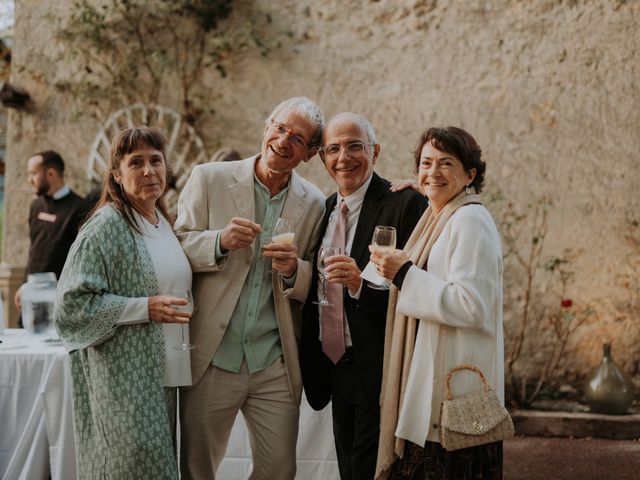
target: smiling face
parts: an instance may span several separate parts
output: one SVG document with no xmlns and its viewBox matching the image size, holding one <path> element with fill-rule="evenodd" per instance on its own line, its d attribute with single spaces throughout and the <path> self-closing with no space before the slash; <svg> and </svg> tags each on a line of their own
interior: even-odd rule
<svg viewBox="0 0 640 480">
<path fill-rule="evenodd" d="M 354 192 L 369 179 L 373 172 L 374 165 L 377 159 L 380 148 L 378 144 L 372 145 L 365 130 L 355 114 L 342 114 L 333 118 L 326 127 L 323 136 L 323 150 L 320 154 L 326 169 L 329 174 L 337 184 L 341 196 L 348 196 Z M 360 151 L 349 153 L 349 145 L 358 143 L 364 144 L 364 149 L 351 149 Z M 331 150 L 336 150 L 336 154 L 331 154 Z"/>
<path fill-rule="evenodd" d="M 126 195 L 133 204 L 144 204 L 153 206 L 158 199 L 162 196 L 166 186 L 166 170 L 165 161 L 162 152 L 151 147 L 143 145 L 141 148 L 137 149 L 123 157 L 120 163 L 118 171 L 114 173 L 115 180 L 120 184 Z"/>
<path fill-rule="evenodd" d="M 476 170 L 472 168 L 468 173 L 464 168 L 462 162 L 451 154 L 439 150 L 429 141 L 422 147 L 418 169 L 418 181 L 433 208 L 435 213 L 439 212 L 448 202 L 462 191 L 475 178 Z"/>
<path fill-rule="evenodd" d="M 271 174 L 288 174 L 302 161 L 308 161 L 316 152 L 307 146 L 311 141 L 316 131 L 311 122 L 292 109 L 285 109 L 277 114 L 265 127 L 262 145 L 262 155 L 260 161 Z"/>
</svg>

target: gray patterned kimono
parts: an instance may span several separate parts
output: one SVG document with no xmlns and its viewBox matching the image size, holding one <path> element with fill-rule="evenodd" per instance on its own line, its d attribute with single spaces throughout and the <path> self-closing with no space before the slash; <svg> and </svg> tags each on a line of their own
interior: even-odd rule
<svg viewBox="0 0 640 480">
<path fill-rule="evenodd" d="M 152 260 L 143 238 L 129 227 L 120 214 L 109 205 L 101 209 L 84 225 L 70 251 L 59 282 L 55 311 L 56 328 L 70 353 L 72 373 L 77 470 L 79 479 L 177 479 L 177 467 L 173 449 L 163 384 L 164 362 L 164 341 L 161 326 L 154 322 L 132 325 L 115 325 L 127 305 L 128 298 L 157 295 L 158 287 Z"/>
</svg>

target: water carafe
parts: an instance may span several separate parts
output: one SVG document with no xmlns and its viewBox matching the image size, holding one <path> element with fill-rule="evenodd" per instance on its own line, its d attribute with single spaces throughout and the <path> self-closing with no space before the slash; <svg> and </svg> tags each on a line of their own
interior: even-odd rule
<svg viewBox="0 0 640 480">
<path fill-rule="evenodd" d="M 56 293 L 56 278 L 55 273 L 49 272 L 44 273 L 36 273 L 28 275 L 27 282 L 21 287 L 21 303 L 22 321 L 25 329 L 33 334 L 56 335 L 53 320 L 53 310 Z"/>
</svg>

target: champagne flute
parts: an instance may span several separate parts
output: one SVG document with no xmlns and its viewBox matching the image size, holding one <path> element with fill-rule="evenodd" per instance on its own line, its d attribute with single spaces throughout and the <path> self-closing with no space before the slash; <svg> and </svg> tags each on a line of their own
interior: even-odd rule
<svg viewBox="0 0 640 480">
<path fill-rule="evenodd" d="M 189 313 L 193 313 L 194 305 L 192 294 L 190 289 L 186 290 L 173 290 L 168 293 L 169 296 L 185 299 L 189 302 L 185 305 L 172 305 L 172 308 Z M 194 345 L 190 344 L 188 335 L 187 324 L 181 324 L 181 344 L 173 347 L 174 349 L 181 350 L 191 350 L 196 348 Z"/>
<path fill-rule="evenodd" d="M 393 250 L 396 246 L 396 231 L 394 227 L 386 226 L 376 226 L 372 238 L 372 244 L 376 249 L 387 250 Z M 371 282 L 367 282 L 368 286 L 373 289 L 380 290 L 388 290 L 391 284 L 390 280 L 384 278 L 385 282 L 382 284 L 376 284 Z"/>
<path fill-rule="evenodd" d="M 326 297 L 327 287 L 326 259 L 331 256 L 337 255 L 341 254 L 341 248 L 332 246 L 323 245 L 319 248 L 317 263 L 318 269 L 321 276 L 321 282 L 320 295 L 317 301 L 312 302 L 315 304 L 323 306 L 333 306 L 328 301 Z"/>
</svg>

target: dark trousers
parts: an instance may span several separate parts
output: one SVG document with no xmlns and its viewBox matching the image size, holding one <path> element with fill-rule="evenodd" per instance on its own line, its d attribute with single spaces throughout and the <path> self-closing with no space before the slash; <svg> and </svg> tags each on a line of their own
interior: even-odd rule
<svg viewBox="0 0 640 480">
<path fill-rule="evenodd" d="M 332 385 L 332 401 L 333 429 L 340 475 L 342 480 L 370 480 L 374 478 L 377 454 L 379 435 L 380 412 L 379 407 L 379 392 L 368 392 L 363 388 L 355 369 L 355 363 L 348 352 L 345 359 L 332 367 L 331 379 Z"/>
</svg>

